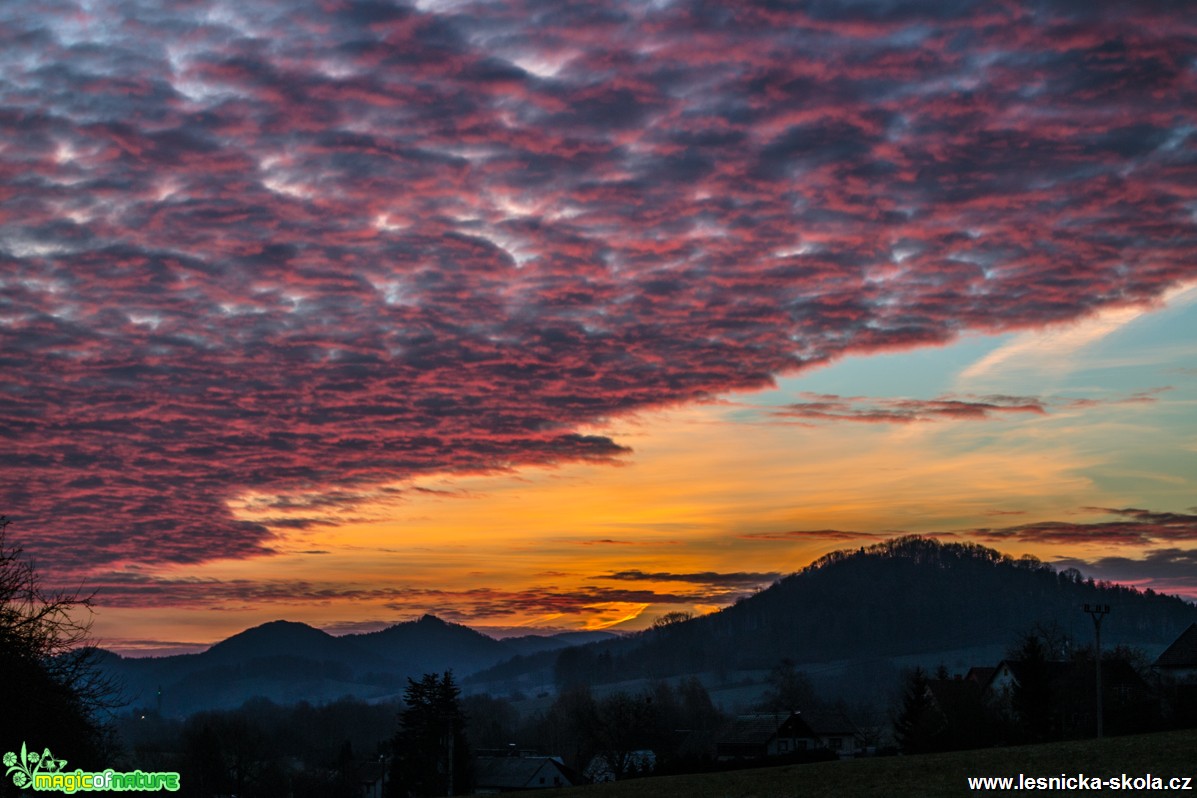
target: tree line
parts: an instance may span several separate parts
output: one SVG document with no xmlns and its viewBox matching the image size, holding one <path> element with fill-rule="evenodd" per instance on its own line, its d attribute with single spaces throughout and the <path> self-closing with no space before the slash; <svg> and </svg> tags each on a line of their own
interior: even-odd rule
<svg viewBox="0 0 1197 798">
<path fill-rule="evenodd" d="M 892 711 L 894 741 L 904 753 L 923 753 L 1088 738 L 1096 735 L 1098 710 L 1095 648 L 1076 645 L 1056 626 L 1047 623 L 1025 632 L 1007 652 L 1004 669 L 981 669 L 980 673 L 950 675 L 944 665 L 930 673 L 920 667 L 908 671 Z M 1150 660 L 1141 649 L 1117 645 L 1101 653 L 1101 716 L 1105 735 L 1145 733 L 1197 725 L 1197 712 L 1182 700 L 1185 694 L 1151 668 Z"/>
</svg>

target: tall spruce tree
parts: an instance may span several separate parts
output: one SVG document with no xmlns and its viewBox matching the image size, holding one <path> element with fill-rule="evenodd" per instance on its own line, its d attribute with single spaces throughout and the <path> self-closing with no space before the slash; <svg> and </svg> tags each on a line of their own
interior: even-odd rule
<svg viewBox="0 0 1197 798">
<path fill-rule="evenodd" d="M 1018 680 L 1013 691 L 1012 705 L 1023 741 L 1040 742 L 1050 739 L 1053 733 L 1053 711 L 1055 703 L 1052 681 L 1052 663 L 1049 657 L 1049 645 L 1036 630 L 1024 635 L 1020 644 L 1011 658 L 1015 660 L 1019 668 L 1017 676 Z"/>
<path fill-rule="evenodd" d="M 909 672 L 905 679 L 901 704 L 893 721 L 894 735 L 900 749 L 905 753 L 923 753 L 937 749 L 940 736 L 944 729 L 943 719 L 935 710 L 929 690 L 929 682 L 926 672 L 920 667 L 916 667 L 913 671 Z"/>
<path fill-rule="evenodd" d="M 409 678 L 404 697 L 406 707 L 400 714 L 400 728 L 394 740 L 394 756 L 392 768 L 391 795 L 400 798 L 411 796 L 445 796 L 469 794 L 472 790 L 469 748 L 464 731 L 466 719 L 459 706 L 460 690 L 454 682 L 451 670 L 440 676 L 426 673 L 419 682 Z"/>
</svg>

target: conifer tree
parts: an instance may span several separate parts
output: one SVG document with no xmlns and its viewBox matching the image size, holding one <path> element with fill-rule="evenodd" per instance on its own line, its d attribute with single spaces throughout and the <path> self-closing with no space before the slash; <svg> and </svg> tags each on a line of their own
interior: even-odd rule
<svg viewBox="0 0 1197 798">
<path fill-rule="evenodd" d="M 899 747 L 904 753 L 922 753 L 935 750 L 937 737 L 943 729 L 942 718 L 938 717 L 928 690 L 929 684 L 927 674 L 922 668 L 917 667 L 906 676 L 901 706 L 894 720 L 894 734 Z"/>
<path fill-rule="evenodd" d="M 459 706 L 460 689 L 454 683 L 451 670 L 440 676 L 426 673 L 419 682 L 409 678 L 404 697 L 406 707 L 400 715 L 400 728 L 394 740 L 394 756 L 392 768 L 391 795 L 403 798 L 407 796 L 441 796 L 470 794 L 472 787 L 469 749 L 464 731 L 466 719 Z"/>
</svg>

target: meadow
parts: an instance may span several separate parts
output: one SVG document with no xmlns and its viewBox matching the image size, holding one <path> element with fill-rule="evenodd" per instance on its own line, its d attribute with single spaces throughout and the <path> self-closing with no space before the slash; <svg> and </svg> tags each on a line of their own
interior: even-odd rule
<svg viewBox="0 0 1197 798">
<path fill-rule="evenodd" d="M 1106 778 L 1162 776 L 1166 784 L 1170 777 L 1193 777 L 1188 794 L 1197 794 L 1197 729 L 1162 733 L 913 756 L 895 756 L 725 772 L 648 778 L 541 793 L 547 797 L 577 796 L 581 791 L 592 798 L 837 798 L 845 796 L 924 796 L 928 798 L 1009 794 L 1000 790 L 970 790 L 967 778 L 988 776 L 1039 777 L 1086 775 Z M 1103 790 L 1075 792 L 1059 790 L 1034 791 L 1045 795 L 1154 794 L 1145 790 Z"/>
</svg>

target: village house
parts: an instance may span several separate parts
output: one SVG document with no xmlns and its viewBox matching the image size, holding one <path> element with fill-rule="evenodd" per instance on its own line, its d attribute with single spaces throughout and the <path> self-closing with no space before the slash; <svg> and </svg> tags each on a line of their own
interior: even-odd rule
<svg viewBox="0 0 1197 798">
<path fill-rule="evenodd" d="M 1197 726 L 1197 623 L 1190 625 L 1157 659 L 1153 665 L 1155 672 L 1159 675 L 1162 695 L 1166 705 L 1166 714 L 1172 724 L 1180 726 Z"/>
<path fill-rule="evenodd" d="M 933 715 L 926 725 L 938 737 L 935 741 L 936 750 L 959 750 L 981 747 L 991 742 L 992 735 L 985 703 L 985 685 L 997 670 L 993 668 L 973 668 L 967 676 L 954 678 L 929 680 L 927 684 L 927 696 L 930 705 L 929 710 Z"/>
<path fill-rule="evenodd" d="M 860 732 L 841 712 L 795 711 L 787 713 L 760 713 L 737 716 L 730 730 L 718 741 L 717 758 L 723 761 L 763 759 L 798 755 L 819 750 L 829 751 L 841 757 L 850 757 L 860 752 Z"/>
<path fill-rule="evenodd" d="M 1178 683 L 1197 683 L 1197 623 L 1193 623 L 1158 657 L 1153 666 L 1160 674 Z"/>
<path fill-rule="evenodd" d="M 1013 660 L 1002 660 L 985 689 L 987 701 L 1008 716 L 1012 714 L 1014 697 L 1018 688 L 1034 678 L 1043 682 L 1043 694 L 1051 701 L 1044 714 L 1051 727 L 1043 730 L 1052 736 L 1067 739 L 1091 735 L 1096 726 L 1096 669 L 1091 661 L 1046 661 L 1035 663 Z M 1104 660 L 1101 666 L 1103 717 L 1107 729 L 1114 733 L 1141 731 L 1150 726 L 1153 719 L 1150 687 L 1126 660 Z"/>
<path fill-rule="evenodd" d="M 377 761 L 370 761 L 359 764 L 356 769 L 356 779 L 358 787 L 358 798 L 383 798 L 386 792 L 390 765 L 389 758 L 384 758 Z"/>
<path fill-rule="evenodd" d="M 567 768 L 559 757 L 528 755 L 513 756 L 480 756 L 475 758 L 475 794 L 490 794 L 525 790 L 546 789 L 573 786 L 580 783 L 580 779 Z"/>
</svg>

